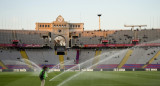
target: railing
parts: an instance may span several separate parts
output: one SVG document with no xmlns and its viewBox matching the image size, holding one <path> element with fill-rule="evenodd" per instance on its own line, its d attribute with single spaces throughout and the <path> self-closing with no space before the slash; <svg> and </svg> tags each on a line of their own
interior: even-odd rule
<svg viewBox="0 0 160 86">
<path fill-rule="evenodd" d="M 32 47 L 30 48 L 37 47 L 43 47 L 43 45 L 37 44 L 17 44 L 19 45 L 13 44 L 0 44 L 0 47 L 25 47 L 23 48 L 27 47 L 26 48 Z"/>
<path fill-rule="evenodd" d="M 156 46 L 160 46 L 160 43 L 146 43 L 142 44 L 135 44 L 137 45 L 131 44 L 85 44 L 84 47 L 129 47 L 138 46 L 139 48 L 139 46 L 143 47 L 148 46 L 152 47 Z"/>
</svg>

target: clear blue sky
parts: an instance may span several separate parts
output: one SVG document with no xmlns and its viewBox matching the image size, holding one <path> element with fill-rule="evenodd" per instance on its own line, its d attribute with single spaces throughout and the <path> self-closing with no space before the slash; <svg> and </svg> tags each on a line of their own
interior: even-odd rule
<svg viewBox="0 0 160 86">
<path fill-rule="evenodd" d="M 147 24 L 149 29 L 151 27 L 157 28 L 160 27 L 160 0 L 0 0 L 0 29 L 22 29 L 22 28 L 26 29 L 30 29 L 34 30 L 36 21 L 37 22 L 51 22 L 55 20 L 58 15 L 62 15 L 66 21 L 75 23 L 76 22 L 84 22 L 84 26 L 86 30 L 93 30 L 98 29 L 98 19 L 97 14 L 100 13 L 102 14 L 101 20 L 102 24 L 101 25 L 102 29 L 108 30 L 109 29 L 125 29 L 123 24 Z"/>
</svg>

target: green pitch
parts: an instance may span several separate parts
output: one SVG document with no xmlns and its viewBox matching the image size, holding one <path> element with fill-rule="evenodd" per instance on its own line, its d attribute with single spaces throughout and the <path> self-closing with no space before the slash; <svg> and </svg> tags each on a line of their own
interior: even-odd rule
<svg viewBox="0 0 160 86">
<path fill-rule="evenodd" d="M 160 72 L 148 72 L 144 71 L 134 72 L 129 71 L 127 72 L 112 72 L 104 71 L 102 72 L 84 72 L 78 76 L 63 84 L 62 86 L 160 86 Z M 30 72 L 24 73 L 23 73 L 5 72 L 0 72 L 0 86 L 40 86 L 40 81 L 37 75 L 39 75 Z M 46 80 L 46 85 L 44 86 L 56 86 L 60 83 L 67 79 L 69 77 L 77 73 L 79 72 L 68 72 L 64 74 L 56 79 L 52 81 L 48 81 L 52 78 L 57 75 L 61 73 L 62 72 L 53 72 L 48 74 L 49 77 Z"/>
</svg>

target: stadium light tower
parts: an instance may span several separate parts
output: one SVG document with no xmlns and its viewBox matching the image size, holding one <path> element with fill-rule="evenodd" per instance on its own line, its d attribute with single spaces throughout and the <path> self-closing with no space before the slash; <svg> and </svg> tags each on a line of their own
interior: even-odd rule
<svg viewBox="0 0 160 86">
<path fill-rule="evenodd" d="M 98 14 L 97 16 L 99 16 L 99 32 L 101 30 L 100 25 L 101 21 L 100 23 L 100 18 L 102 14 Z"/>
</svg>

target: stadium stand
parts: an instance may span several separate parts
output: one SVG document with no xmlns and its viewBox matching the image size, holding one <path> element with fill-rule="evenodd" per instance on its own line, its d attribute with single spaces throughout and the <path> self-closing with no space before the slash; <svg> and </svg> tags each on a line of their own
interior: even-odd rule
<svg viewBox="0 0 160 86">
<path fill-rule="evenodd" d="M 50 34 L 54 34 L 54 36 L 49 37 L 49 32 L 45 31 L 41 31 L 19 30 L 0 30 L 0 69 L 7 69 L 24 68 L 28 69 L 30 64 L 32 64 L 28 62 L 24 60 L 27 59 L 33 62 L 40 66 L 47 65 L 51 68 L 58 64 L 60 65 L 57 68 L 65 69 L 64 68 L 68 69 L 78 64 L 82 64 L 84 62 L 88 61 L 88 63 L 84 65 L 81 66 L 81 68 L 85 68 L 91 66 L 91 65 L 95 65 L 95 66 L 91 68 L 99 69 L 103 69 L 124 68 L 129 68 L 127 69 L 136 68 L 160 68 L 160 46 L 160 39 L 160 30 L 158 29 L 143 29 L 145 30 L 137 31 L 125 30 L 103 31 L 86 31 L 72 32 L 70 33 L 71 41 L 70 43 L 71 47 L 66 49 L 65 54 L 66 55 L 56 55 L 56 50 L 52 47 L 44 48 L 43 46 L 47 44 L 48 45 L 53 46 L 54 44 L 54 40 L 55 34 L 53 33 Z M 133 40 L 137 40 L 139 42 L 136 44 L 132 44 Z M 17 40 L 18 44 L 16 45 L 14 44 L 15 40 Z M 109 59 L 105 61 L 105 59 L 111 57 L 109 56 L 114 56 Z M 102 43 L 103 39 L 106 43 Z M 79 47 L 74 48 L 75 45 Z M 128 48 L 128 47 L 132 47 L 133 48 Z"/>
<path fill-rule="evenodd" d="M 0 43 L 3 44 L 10 44 L 12 42 L 13 38 L 12 34 L 13 36 L 12 32 L 14 31 L 1 30 L 0 31 L 0 40 L 1 38 Z"/>
</svg>

